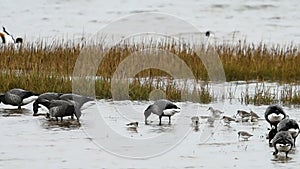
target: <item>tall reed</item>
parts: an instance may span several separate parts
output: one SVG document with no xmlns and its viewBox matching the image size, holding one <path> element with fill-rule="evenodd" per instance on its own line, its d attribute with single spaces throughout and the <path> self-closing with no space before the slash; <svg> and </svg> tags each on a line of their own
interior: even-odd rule
<svg viewBox="0 0 300 169">
<path fill-rule="evenodd" d="M 0 67 L 1 71 L 0 78 L 1 83 L 0 88 L 0 92 L 4 92 L 12 88 L 23 88 L 41 93 L 48 91 L 65 92 L 72 92 L 72 83 L 71 79 L 74 67 L 77 59 L 85 45 L 84 43 L 77 43 L 70 41 L 55 41 L 51 43 L 40 41 L 41 42 L 27 43 L 17 48 L 13 46 L 0 46 Z M 262 43 L 256 45 L 241 41 L 233 45 L 224 43 L 212 45 L 222 62 L 227 81 L 237 81 L 235 80 L 249 81 L 254 80 L 258 82 L 271 81 L 290 84 L 299 82 L 300 78 L 300 58 L 299 48 L 293 45 L 281 46 L 277 45 L 269 46 Z M 99 78 L 95 81 L 96 94 L 98 98 L 112 98 L 111 89 L 111 79 L 120 63 L 130 55 L 143 50 L 151 48 L 163 50 L 173 54 L 180 58 L 191 69 L 196 81 L 210 81 L 208 74 L 204 65 L 200 58 L 194 50 L 204 46 L 193 46 L 186 44 L 179 44 L 171 41 L 147 43 L 121 43 L 107 50 L 103 59 L 99 66 L 96 74 Z M 129 92 L 130 99 L 147 99 L 151 91 L 155 89 L 159 89 L 166 92 L 166 97 L 172 100 L 179 100 L 186 97 L 182 95 L 190 86 L 183 86 L 179 87 L 169 74 L 164 71 L 150 68 L 139 72 L 133 78 L 130 83 Z M 242 102 L 247 104 L 258 102 L 255 100 L 260 100 L 260 104 L 267 104 L 279 101 L 288 104 L 295 104 L 300 102 L 298 89 L 294 89 L 288 88 L 284 90 L 281 98 L 276 100 L 265 87 L 262 91 L 259 87 L 255 97 L 250 95 L 246 90 L 241 94 Z M 203 85 L 191 91 L 192 100 L 199 102 L 206 103 L 213 101 L 213 94 L 209 92 L 209 86 Z M 162 84 L 157 81 L 151 81 L 151 79 L 159 79 L 160 77 L 167 78 L 167 83 Z M 141 83 L 145 78 L 150 81 Z M 140 63 L 133 63 L 133 67 Z M 179 68 L 174 65 L 174 69 L 181 69 Z"/>
</svg>

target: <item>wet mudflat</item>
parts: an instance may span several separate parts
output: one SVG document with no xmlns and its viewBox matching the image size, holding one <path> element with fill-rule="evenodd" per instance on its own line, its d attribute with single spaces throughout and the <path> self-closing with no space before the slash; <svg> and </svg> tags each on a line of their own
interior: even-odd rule
<svg viewBox="0 0 300 169">
<path fill-rule="evenodd" d="M 123 101 L 116 102 L 100 100 L 97 104 L 83 111 L 83 115 L 79 123 L 66 117 L 63 122 L 48 120 L 44 116 L 33 117 L 31 111 L 31 105 L 27 105 L 21 110 L 16 110 L 1 104 L 0 115 L 1 133 L 0 156 L 0 168 L 107 168 L 220 168 L 251 168 L 255 167 L 282 168 L 298 168 L 300 156 L 298 148 L 292 151 L 286 159 L 283 153 L 276 157 L 272 155 L 274 149 L 268 146 L 266 136 L 268 125 L 263 118 L 263 114 L 267 106 L 247 106 L 235 104 L 223 104 L 207 105 L 183 102 L 178 104 L 182 109 L 181 113 L 172 117 L 172 124 L 168 125 L 168 118 L 163 118 L 163 126 L 158 126 L 158 117 L 151 114 L 149 121 L 150 125 L 145 126 L 143 111 L 151 102 Z M 224 115 L 233 116 L 237 109 L 252 110 L 262 117 L 256 122 L 233 122 L 226 126 L 222 120 L 215 120 L 212 125 L 207 122 L 210 112 L 206 110 L 211 106 L 224 110 Z M 101 137 L 97 137 L 89 132 L 89 128 L 93 128 L 98 119 L 94 118 L 93 114 L 101 115 L 106 125 L 110 127 L 117 136 L 106 134 L 110 139 L 112 147 L 106 147 L 106 144 L 101 145 Z M 157 145 L 151 145 L 136 149 L 134 145 L 116 140 L 118 136 L 135 140 L 145 140 L 155 138 L 159 140 Z M 161 153 L 154 154 L 149 158 L 137 158 L 142 152 L 149 151 L 149 147 L 154 150 L 159 146 Z M 300 116 L 299 109 L 284 107 L 285 111 L 293 118 L 299 122 Z M 254 135 L 247 141 L 238 138 L 237 132 L 243 130 Z M 199 127 L 195 128 L 192 124 L 190 118 L 196 115 L 200 117 Z M 131 121 L 139 121 L 139 126 L 133 130 L 125 125 Z M 167 137 L 160 138 L 162 134 L 179 140 L 174 142 Z M 107 131 L 98 128 L 100 134 Z M 297 140 L 296 147 L 300 146 Z M 90 122 L 93 117 L 94 121 Z"/>
</svg>

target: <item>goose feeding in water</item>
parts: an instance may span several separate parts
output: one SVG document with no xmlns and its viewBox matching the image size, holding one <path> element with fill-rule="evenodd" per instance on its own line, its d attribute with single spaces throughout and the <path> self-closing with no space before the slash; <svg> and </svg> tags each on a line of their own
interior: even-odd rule
<svg viewBox="0 0 300 169">
<path fill-rule="evenodd" d="M 66 93 L 68 94 L 62 94 L 59 98 L 59 99 L 69 101 L 74 103 L 78 109 L 81 109 L 83 106 L 84 105 L 89 102 L 90 102 L 95 100 L 92 98 L 80 95 L 71 93 Z M 91 104 L 93 104 L 92 102 Z"/>
<path fill-rule="evenodd" d="M 61 121 L 63 121 L 63 117 L 67 116 L 71 116 L 72 120 L 74 115 L 76 116 L 78 122 L 81 115 L 81 111 L 78 109 L 76 109 L 76 106 L 71 102 L 64 100 L 51 100 L 51 101 L 44 99 L 43 101 L 42 99 L 43 105 L 46 105 L 46 107 L 49 107 L 49 111 L 50 117 L 55 117 L 58 122 L 58 117 L 62 118 L 61 119 Z"/>
<path fill-rule="evenodd" d="M 34 93 L 30 91 L 25 90 L 17 88 L 13 89 L 12 89 L 3 94 L 0 95 L 0 103 L 8 104 L 14 106 L 18 106 L 18 109 L 21 109 L 21 106 L 25 105 L 37 99 L 37 98 L 39 94 Z"/>
<path fill-rule="evenodd" d="M 299 134 L 299 126 L 297 122 L 293 119 L 283 119 L 283 120 L 279 122 L 277 126 L 277 130 L 278 132 L 281 131 L 286 131 L 290 132 L 290 133 L 293 138 L 294 142 L 293 144 L 295 148 L 295 145 L 296 139 Z"/>
<path fill-rule="evenodd" d="M 37 116 L 38 114 L 38 108 L 40 108 L 40 104 L 41 105 L 45 106 L 49 111 L 49 107 L 46 106 L 48 105 L 46 102 L 46 105 L 44 101 L 43 103 L 43 100 L 47 100 L 49 101 L 54 100 L 58 100 L 61 95 L 62 95 L 61 93 L 47 92 L 48 93 L 44 93 L 38 96 L 38 97 L 33 104 L 33 116 Z"/>
<path fill-rule="evenodd" d="M 291 133 L 287 131 L 279 131 L 275 136 L 272 143 L 275 150 L 275 152 L 273 152 L 273 155 L 277 155 L 280 152 L 285 152 L 286 157 L 288 157 L 288 154 L 291 149 L 292 149 L 294 143 Z"/>
<path fill-rule="evenodd" d="M 277 133 L 277 129 L 273 128 L 271 128 L 268 134 L 267 138 L 269 141 L 269 146 L 272 146 L 272 140 L 275 136 Z"/>
<path fill-rule="evenodd" d="M 287 117 L 286 113 L 284 112 L 282 108 L 278 105 L 271 105 L 266 109 L 265 113 L 265 117 L 266 121 L 270 124 L 271 128 L 273 128 L 277 129 L 277 125 L 279 122 Z"/>
<path fill-rule="evenodd" d="M 178 107 L 174 104 L 168 100 L 163 99 L 153 102 L 155 103 L 151 105 L 144 111 L 145 121 L 146 126 L 148 124 L 147 119 L 151 114 L 151 113 L 155 114 L 159 116 L 159 125 L 161 125 L 161 119 L 164 115 L 165 116 L 169 117 L 169 124 L 171 124 L 171 116 L 173 116 L 175 114 L 180 112 L 180 108 Z"/>
<path fill-rule="evenodd" d="M 3 44 L 9 44 L 18 43 L 22 43 L 23 41 L 23 39 L 19 37 L 16 39 L 14 39 L 14 37 L 6 31 L 5 27 L 1 27 L 3 28 L 3 31 L 0 31 L 0 37 Z"/>
</svg>

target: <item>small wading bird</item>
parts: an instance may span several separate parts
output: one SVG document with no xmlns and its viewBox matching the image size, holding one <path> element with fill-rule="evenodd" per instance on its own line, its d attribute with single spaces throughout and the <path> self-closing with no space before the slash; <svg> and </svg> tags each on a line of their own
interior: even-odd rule
<svg viewBox="0 0 300 169">
<path fill-rule="evenodd" d="M 14 37 L 6 31 L 5 27 L 1 27 L 3 28 L 3 31 L 0 31 L 0 40 L 1 40 L 3 44 L 9 44 L 18 43 L 22 43 L 23 41 L 23 39 L 19 37 L 16 39 L 14 39 Z"/>
<path fill-rule="evenodd" d="M 199 129 L 199 117 L 197 116 L 193 116 L 192 118 L 191 116 L 192 124 L 194 131 L 198 131 Z"/>
<path fill-rule="evenodd" d="M 214 127 L 215 118 L 212 116 L 208 116 L 207 120 L 207 124 L 208 123 L 210 127 Z"/>
<path fill-rule="evenodd" d="M 197 126 L 199 123 L 199 117 L 197 116 L 193 116 L 192 118 L 191 116 L 192 124 L 192 125 Z"/>
<path fill-rule="evenodd" d="M 292 149 L 293 145 L 293 139 L 290 133 L 291 132 L 285 131 L 279 131 L 275 136 L 273 140 L 273 146 L 275 150 L 275 152 L 273 152 L 273 155 L 277 155 L 280 152 L 285 152 L 285 156 L 288 157 L 288 154 L 291 149 Z"/>
<path fill-rule="evenodd" d="M 164 115 L 165 116 L 169 118 L 169 124 L 171 124 L 171 116 L 173 116 L 175 114 L 180 112 L 180 108 L 178 107 L 174 104 L 169 101 L 169 100 L 162 99 L 154 102 L 155 103 L 151 105 L 144 111 L 145 121 L 146 126 L 148 124 L 147 119 L 151 114 L 151 113 L 155 114 L 159 116 L 159 125 L 161 125 L 161 119 Z"/>
<path fill-rule="evenodd" d="M 212 108 L 214 107 L 209 107 L 208 110 L 211 111 L 213 117 L 216 118 L 221 117 L 219 116 L 225 112 L 223 112 L 222 111 Z"/>
<path fill-rule="evenodd" d="M 249 138 L 253 136 L 253 135 L 245 131 L 239 131 L 238 134 L 238 138 L 242 138 L 244 140 L 248 140 Z"/>
<path fill-rule="evenodd" d="M 3 94 L 0 95 L 0 103 L 8 104 L 14 106 L 18 106 L 18 109 L 21 109 L 21 106 L 25 105 L 31 102 L 32 102 L 38 98 L 38 94 L 34 93 L 33 92 L 21 89 L 15 88 L 16 89 L 12 89 Z"/>
<path fill-rule="evenodd" d="M 229 124 L 233 121 L 237 121 L 233 118 L 228 116 L 223 116 L 222 118 L 224 123 L 228 125 L 231 125 Z"/>
<path fill-rule="evenodd" d="M 271 128 L 273 128 L 277 129 L 277 125 L 279 122 L 287 117 L 286 113 L 284 112 L 282 108 L 278 105 L 271 105 L 266 109 L 265 113 L 265 117 L 266 121 L 270 124 Z"/>
<path fill-rule="evenodd" d="M 236 115 L 240 116 L 243 122 L 244 121 L 248 121 L 250 119 L 251 115 L 252 114 L 248 112 L 243 110 L 237 110 L 237 114 Z"/>
<path fill-rule="evenodd" d="M 138 123 L 139 122 L 131 122 L 125 125 L 128 126 L 128 130 L 137 131 Z"/>
<path fill-rule="evenodd" d="M 296 139 L 299 134 L 299 126 L 297 122 L 293 119 L 283 119 L 283 120 L 279 122 L 277 126 L 277 130 L 278 132 L 281 131 L 288 131 L 291 135 L 292 136 L 294 141 L 293 144 L 295 148 L 295 145 Z"/>
<path fill-rule="evenodd" d="M 250 113 L 250 117 L 252 122 L 256 121 L 261 117 L 259 116 L 254 112 L 251 110 Z"/>
</svg>

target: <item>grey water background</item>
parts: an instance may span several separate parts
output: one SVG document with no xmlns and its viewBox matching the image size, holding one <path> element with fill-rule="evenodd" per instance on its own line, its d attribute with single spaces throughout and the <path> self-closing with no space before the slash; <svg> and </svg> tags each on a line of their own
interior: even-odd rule
<svg viewBox="0 0 300 169">
<path fill-rule="evenodd" d="M 273 0 L 253 0 L 222 0 L 218 1 L 202 0 L 167 0 L 163 1 L 157 0 L 146 1 L 134 0 L 112 0 L 108 1 L 100 0 L 29 0 L 25 1 L 19 0 L 1 0 L 0 24 L 7 27 L 7 29 L 16 36 L 24 36 L 29 40 L 34 40 L 44 38 L 62 38 L 73 39 L 91 36 L 95 34 L 100 29 L 111 22 L 127 15 L 136 14 L 144 12 L 160 12 L 176 16 L 192 24 L 203 32 L 209 30 L 215 33 L 215 39 L 222 42 L 244 39 L 251 43 L 258 43 L 262 41 L 266 43 L 277 44 L 299 44 L 300 40 L 300 34 L 299 29 L 300 23 L 299 2 L 296 0 L 285 1 Z M 156 18 L 163 21 L 164 18 Z M 180 27 L 185 25 L 177 25 Z M 146 22 L 142 20 L 139 22 Z"/>
</svg>

